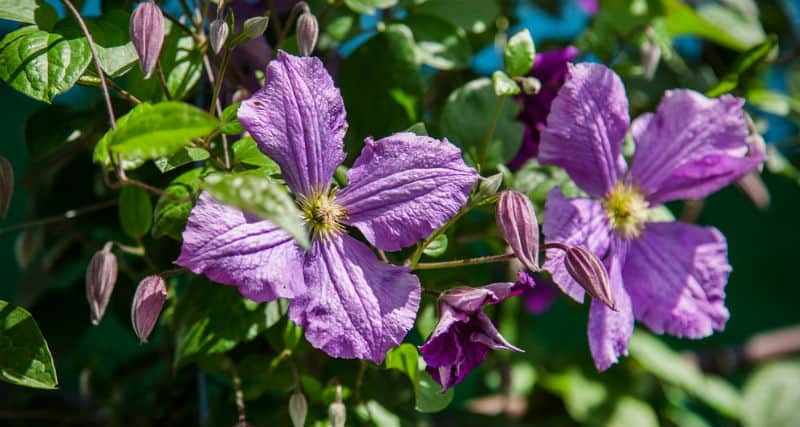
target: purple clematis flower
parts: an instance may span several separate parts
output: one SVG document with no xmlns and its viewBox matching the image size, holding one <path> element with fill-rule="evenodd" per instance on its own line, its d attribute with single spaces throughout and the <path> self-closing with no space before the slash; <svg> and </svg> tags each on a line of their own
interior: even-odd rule
<svg viewBox="0 0 800 427">
<path fill-rule="evenodd" d="M 488 317 L 483 312 L 483 307 L 489 304 L 496 304 L 510 297 L 518 295 L 534 283 L 522 280 L 515 283 L 496 283 L 479 288 L 463 287 L 451 289 L 442 293 L 439 299 L 439 321 L 435 329 L 424 344 L 420 347 L 420 351 L 427 365 L 427 370 L 435 381 L 443 387 L 443 391 L 461 382 L 469 372 L 484 361 L 490 349 L 503 349 L 519 352 L 523 352 L 505 340 Z"/>
<path fill-rule="evenodd" d="M 521 168 L 527 161 L 537 156 L 539 148 L 540 131 L 544 128 L 551 104 L 564 80 L 567 70 L 567 65 L 578 55 L 578 49 L 573 46 L 564 47 L 566 48 L 537 53 L 534 64 L 528 76 L 537 78 L 541 83 L 541 88 L 538 93 L 531 95 L 520 95 L 523 107 L 517 119 L 524 124 L 522 144 L 514 159 L 509 162 L 508 167 L 514 170 Z"/>
<path fill-rule="evenodd" d="M 343 100 L 319 58 L 297 57 L 282 52 L 268 65 L 265 87 L 243 102 L 237 115 L 241 123 L 257 142 L 260 149 L 279 164 L 284 180 L 295 195 L 313 240 L 309 252 L 304 252 L 287 233 L 267 221 L 260 220 L 202 194 L 189 219 L 178 264 L 220 283 L 237 286 L 244 296 L 258 302 L 290 297 L 289 317 L 304 329 L 307 341 L 334 357 L 368 359 L 380 364 L 388 349 L 399 344 L 413 324 L 420 299 L 420 284 L 409 268 L 380 262 L 368 246 L 345 233 L 347 225 L 358 228 L 373 246 L 390 252 L 408 246 L 445 223 L 466 201 L 478 174 L 463 162 L 459 149 L 448 142 L 403 132 L 375 141 L 367 139 L 365 148 L 348 173 L 348 186 L 340 191 L 331 185 L 334 170 L 344 159 L 343 140 L 347 127 Z"/>
<path fill-rule="evenodd" d="M 617 312 L 596 300 L 591 303 L 588 331 L 590 348 L 598 370 L 605 370 L 626 352 L 635 317 L 654 332 L 699 339 L 723 329 L 729 315 L 724 303 L 724 290 L 731 268 L 728 263 L 726 240 L 717 229 L 676 222 L 648 222 L 648 209 L 672 200 L 687 198 L 702 198 L 743 176 L 764 161 L 764 153 L 746 143 L 748 133 L 742 108 L 743 100 L 727 95 L 713 100 L 691 90 L 674 90 L 666 92 L 655 113 L 640 115 L 629 128 L 637 146 L 629 169 L 621 153 L 622 144 L 629 127 L 628 104 L 622 82 L 614 72 L 599 64 L 569 65 L 566 82 L 553 103 L 546 127 L 542 132 L 539 159 L 540 163 L 561 166 L 591 198 L 566 199 L 559 189 L 552 190 L 546 203 L 543 230 L 546 241 L 587 247 L 603 260 L 608 271 Z M 564 293 L 581 302 L 585 290 L 569 275 L 564 266 L 564 251 L 549 248 L 544 266 Z"/>
</svg>

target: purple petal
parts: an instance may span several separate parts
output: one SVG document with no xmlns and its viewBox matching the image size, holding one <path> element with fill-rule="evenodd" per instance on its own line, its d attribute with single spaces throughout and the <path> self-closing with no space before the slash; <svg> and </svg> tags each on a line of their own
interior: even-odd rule
<svg viewBox="0 0 800 427">
<path fill-rule="evenodd" d="M 608 268 L 612 291 L 616 305 L 617 311 L 614 311 L 600 301 L 592 299 L 588 325 L 589 346 L 597 369 L 602 372 L 618 361 L 619 356 L 628 354 L 627 344 L 632 334 L 634 325 L 634 318 L 631 306 L 631 299 L 623 286 L 622 271 L 622 265 L 625 261 L 625 257 L 623 245 L 616 242 L 611 245 L 609 258 L 606 263 Z"/>
<path fill-rule="evenodd" d="M 520 282 L 527 282 L 526 288 L 522 295 L 523 305 L 528 312 L 536 315 L 541 314 L 548 310 L 557 298 L 559 294 L 559 289 L 552 281 L 539 277 L 535 277 L 519 270 Z"/>
<path fill-rule="evenodd" d="M 289 312 L 291 319 L 306 330 L 305 337 L 314 346 L 334 357 L 367 359 L 379 364 L 383 361 L 387 350 L 399 344 L 413 325 L 420 300 L 420 286 L 418 278 L 407 268 L 381 262 L 367 246 L 346 234 L 328 239 L 318 239 L 313 242 L 311 251 L 306 255 L 304 274 L 308 288 L 307 292 L 291 301 Z"/>
<path fill-rule="evenodd" d="M 459 149 L 446 140 L 440 141 L 429 137 L 406 133 L 399 133 L 376 141 L 367 139 L 363 150 L 348 173 L 348 186 L 338 194 L 337 202 L 348 209 L 349 224 L 358 228 L 372 245 L 384 250 L 394 251 L 410 245 L 444 224 L 467 202 L 470 191 L 478 176 L 475 171 L 464 163 Z"/>
<path fill-rule="evenodd" d="M 729 313 L 724 304 L 725 293 L 724 289 L 732 267 L 728 264 L 726 241 L 719 231 L 711 227 L 703 227 L 677 222 L 648 223 L 643 235 L 632 243 L 623 273 L 626 287 L 632 299 L 636 317 L 654 332 L 694 338 L 704 337 L 724 328 Z"/>
<path fill-rule="evenodd" d="M 592 196 L 601 197 L 611 189 L 625 170 L 625 162 L 621 154 L 621 147 L 629 125 L 628 104 L 624 87 L 619 77 L 611 70 L 600 64 L 581 63 L 576 65 L 569 64 L 567 79 L 552 104 L 546 127 L 541 133 L 539 159 L 542 164 L 561 166 L 579 186 Z"/>
<path fill-rule="evenodd" d="M 633 131 L 636 148 L 631 167 L 631 174 L 636 184 L 645 191 L 651 204 L 659 204 L 667 201 L 684 198 L 693 199 L 702 198 L 740 178 L 763 162 L 765 158 L 760 150 L 747 144 L 747 127 L 742 108 L 744 101 L 726 94 L 718 99 L 711 99 L 691 90 L 671 90 L 665 94 L 655 114 L 646 114 L 634 120 Z"/>
<path fill-rule="evenodd" d="M 286 182 L 293 191 L 309 196 L 313 190 L 326 189 L 337 166 L 344 160 L 343 139 L 347 127 L 344 105 L 339 92 L 320 60 L 315 57 L 296 57 L 280 51 L 276 60 L 270 63 L 267 69 L 265 86 L 240 105 L 238 117 L 242 125 L 253 137 L 262 151 L 279 165 Z"/>
<path fill-rule="evenodd" d="M 449 289 L 442 294 L 440 298 L 441 302 L 461 312 L 468 314 L 479 312 L 485 306 L 491 304 L 496 304 L 506 299 L 520 294 L 532 284 L 531 282 L 521 281 L 516 282 L 502 282 L 476 288 L 470 287 L 461 287 Z"/>
<path fill-rule="evenodd" d="M 611 233 L 606 216 L 600 203 L 592 199 L 580 198 L 566 199 L 560 189 L 554 188 L 548 195 L 545 207 L 543 226 L 543 232 L 546 243 L 560 243 L 570 246 L 585 246 L 602 260 L 608 248 Z M 583 301 L 585 291 L 581 285 L 571 277 L 564 264 L 565 251 L 558 249 L 547 249 L 545 262 L 543 268 L 551 273 L 553 280 L 563 292 L 579 302 Z"/>
<path fill-rule="evenodd" d="M 204 192 L 193 209 L 184 232 L 181 253 L 176 263 L 198 274 L 205 273 L 209 279 L 223 284 L 237 286 L 242 295 L 254 301 L 268 301 L 281 297 L 293 297 L 305 291 L 305 283 L 302 276 L 302 251 L 294 242 L 292 237 L 281 229 L 268 222 L 248 215 L 239 210 L 220 203 Z"/>
</svg>

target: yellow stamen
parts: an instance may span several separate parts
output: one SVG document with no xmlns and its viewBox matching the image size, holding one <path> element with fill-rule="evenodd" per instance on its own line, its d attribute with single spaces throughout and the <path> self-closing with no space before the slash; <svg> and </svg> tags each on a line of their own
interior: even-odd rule
<svg viewBox="0 0 800 427">
<path fill-rule="evenodd" d="M 310 197 L 300 196 L 299 201 L 301 211 L 305 222 L 312 237 L 329 238 L 344 231 L 345 227 L 342 223 L 347 217 L 345 208 L 335 203 L 336 192 L 335 188 L 328 191 L 320 190 L 321 191 L 314 190 Z"/>
<path fill-rule="evenodd" d="M 609 221 L 611 228 L 625 238 L 634 238 L 639 236 L 643 230 L 647 217 L 648 209 L 649 205 L 641 191 L 634 186 L 625 184 L 618 182 L 615 186 L 603 199 L 602 204 Z"/>
</svg>

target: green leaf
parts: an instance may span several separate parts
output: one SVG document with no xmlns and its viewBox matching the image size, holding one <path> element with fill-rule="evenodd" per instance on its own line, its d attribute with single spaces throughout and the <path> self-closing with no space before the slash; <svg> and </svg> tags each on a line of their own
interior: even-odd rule
<svg viewBox="0 0 800 427">
<path fill-rule="evenodd" d="M 159 62 L 165 75 L 167 85 L 172 99 L 180 100 L 186 98 L 202 77 L 203 67 L 203 59 L 202 52 L 198 47 L 193 37 L 189 35 L 168 20 L 165 20 L 165 37 Z M 127 76 L 130 92 L 141 100 L 153 102 L 158 102 L 166 100 L 161 85 L 156 77 L 145 80 L 140 67 L 132 67 Z"/>
<path fill-rule="evenodd" d="M 415 134 L 419 136 L 429 136 L 426 125 L 422 122 L 417 122 L 406 129 L 406 132 L 410 132 Z"/>
<path fill-rule="evenodd" d="M 38 27 L 44 29 L 51 28 L 58 18 L 55 9 L 42 0 L 0 0 L 0 19 L 4 19 L 32 24 L 37 24 Z"/>
<path fill-rule="evenodd" d="M 744 45 L 750 47 L 763 42 L 766 38 L 766 34 L 759 20 L 758 13 L 746 13 L 722 4 L 712 4 L 700 4 L 697 8 L 697 13 L 708 21 L 713 23 L 716 27 L 721 29 Z"/>
<path fill-rule="evenodd" d="M 235 142 L 232 147 L 234 161 L 244 164 L 260 168 L 265 174 L 270 175 L 278 174 L 280 171 L 279 166 L 271 159 L 261 152 L 258 148 L 256 143 L 252 137 L 248 136 L 241 139 Z"/>
<path fill-rule="evenodd" d="M 454 390 L 450 389 L 444 394 L 438 392 L 442 389 L 430 376 L 425 369 L 425 363 L 419 355 L 417 348 L 413 345 L 408 343 L 404 343 L 399 346 L 389 350 L 386 355 L 385 366 L 388 369 L 392 369 L 397 370 L 403 373 L 408 377 L 412 384 L 416 398 L 416 403 L 415 407 L 417 411 L 428 413 L 438 412 L 447 407 L 452 400 Z"/>
<path fill-rule="evenodd" d="M 494 26 L 495 19 L 500 15 L 500 8 L 495 0 L 483 0 L 470 2 L 468 6 L 465 6 L 464 0 L 429 0 L 427 1 L 415 1 L 415 3 L 422 3 L 413 6 L 413 13 L 427 14 L 436 16 L 446 20 L 455 25 L 473 33 L 483 33 Z"/>
<path fill-rule="evenodd" d="M 129 35 L 130 14 L 120 9 L 114 9 L 95 18 L 84 20 L 92 37 L 102 69 L 112 77 L 118 77 L 126 73 L 137 63 L 138 57 Z M 71 38 L 81 39 L 88 50 L 88 44 L 76 20 L 70 16 L 56 24 L 55 29 L 66 37 Z"/>
<path fill-rule="evenodd" d="M 448 245 L 448 239 L 446 234 L 442 233 L 432 242 L 424 249 L 423 253 L 428 256 L 433 257 L 438 257 L 442 255 L 446 252 Z"/>
<path fill-rule="evenodd" d="M 697 13 L 691 7 L 680 0 L 661 0 L 667 20 L 667 27 L 669 31 L 673 36 L 686 35 L 694 35 L 705 39 L 731 49 L 738 51 L 744 51 L 751 45 L 736 38 L 724 28 L 719 27 L 715 23 L 708 20 Z"/>
<path fill-rule="evenodd" d="M 709 97 L 715 97 L 731 91 L 737 88 L 743 76 L 752 70 L 767 59 L 777 44 L 777 37 L 771 35 L 767 40 L 741 54 L 733 64 L 731 68 L 720 80 L 716 86 L 706 92 Z"/>
<path fill-rule="evenodd" d="M 561 396 L 564 401 L 567 411 L 572 418 L 580 422 L 584 422 L 590 418 L 595 412 L 597 408 L 605 402 L 608 396 L 608 391 L 603 383 L 587 379 L 581 371 L 577 368 L 571 368 L 567 371 L 548 375 L 543 382 L 543 386 L 549 390 Z"/>
<path fill-rule="evenodd" d="M 631 396 L 623 396 L 618 399 L 611 415 L 604 427 L 627 427 L 631 426 L 642 427 L 659 427 L 658 417 L 653 409 L 649 404 Z"/>
<path fill-rule="evenodd" d="M 451 387 L 445 393 L 441 393 L 441 386 L 433 380 L 429 373 L 421 365 L 419 373 L 419 388 L 416 397 L 416 402 L 415 407 L 416 411 L 424 413 L 433 413 L 442 411 L 452 402 L 454 395 L 454 391 Z"/>
<path fill-rule="evenodd" d="M 417 54 L 422 63 L 441 70 L 463 69 L 469 67 L 472 53 L 470 45 L 464 30 L 438 17 L 431 15 L 423 15 L 413 14 L 402 22 L 409 27 L 413 34 Z"/>
<path fill-rule="evenodd" d="M 535 160 L 531 160 L 514 174 L 513 188 L 527 194 L 540 213 L 544 205 L 547 195 L 552 188 L 559 187 L 567 197 L 577 197 L 584 194 L 570 178 L 564 170 L 558 167 L 541 165 Z"/>
<path fill-rule="evenodd" d="M 742 420 L 745 427 L 793 427 L 797 425 L 797 412 L 800 407 L 800 360 L 776 361 L 759 368 L 756 372 L 749 377 L 744 387 L 743 416 Z"/>
<path fill-rule="evenodd" d="M 377 9 L 385 9 L 393 6 L 397 4 L 397 0 L 345 0 L 345 4 L 352 10 L 359 13 L 370 14 L 374 14 Z"/>
<path fill-rule="evenodd" d="M 681 388 L 698 399 L 704 402 L 720 413 L 736 420 L 741 416 L 742 400 L 738 390 L 721 378 L 709 375 L 705 375 L 681 356 L 656 338 L 646 333 L 636 330 L 631 339 L 629 345 L 631 356 L 636 361 L 646 370 L 661 380 Z"/>
<path fill-rule="evenodd" d="M 27 387 L 46 389 L 56 389 L 58 384 L 57 376 L 52 356 L 45 340 L 37 324 L 29 312 L 25 309 L 0 300 L 0 380 Z"/>
<path fill-rule="evenodd" d="M 166 236 L 179 241 L 189 215 L 193 206 L 191 198 L 198 190 L 200 185 L 201 168 L 195 168 L 184 173 L 173 180 L 163 191 L 173 196 L 173 198 L 162 195 L 157 202 L 153 215 L 154 219 L 151 233 L 154 238 Z"/>
<path fill-rule="evenodd" d="M 404 343 L 399 346 L 391 349 L 387 352 L 385 362 L 385 368 L 397 370 L 405 374 L 409 379 L 414 387 L 416 393 L 419 382 L 419 368 L 418 364 L 419 354 L 416 347 L 412 344 Z"/>
<path fill-rule="evenodd" d="M 348 114 L 349 127 L 347 152 L 352 156 L 360 151 L 365 137 L 387 135 L 407 128 L 417 121 L 417 117 L 409 117 L 407 106 L 402 101 L 412 100 L 416 105 L 421 98 L 423 90 L 419 67 L 415 59 L 415 50 L 410 30 L 402 25 L 389 25 L 386 30 L 375 35 L 344 60 L 337 78 Z"/>
<path fill-rule="evenodd" d="M 492 80 L 494 91 L 497 96 L 502 96 L 519 94 L 520 90 L 516 82 L 510 78 L 507 74 L 499 70 L 494 72 L 492 76 Z"/>
<path fill-rule="evenodd" d="M 159 170 L 163 173 L 168 172 L 176 168 L 192 162 L 202 161 L 207 159 L 210 157 L 210 153 L 205 149 L 197 147 L 183 147 L 169 157 L 162 157 L 155 160 L 154 163 Z"/>
<path fill-rule="evenodd" d="M 42 101 L 49 102 L 57 95 L 65 92 L 72 87 L 87 67 L 91 59 L 90 52 L 83 38 L 69 38 L 57 33 L 49 33 L 32 26 L 25 26 L 6 35 L 0 43 L 0 79 L 24 94 Z"/>
<path fill-rule="evenodd" d="M 293 350 L 298 344 L 303 335 L 303 329 L 290 320 L 288 320 L 282 335 L 284 345 L 286 349 Z"/>
<path fill-rule="evenodd" d="M 447 136 L 449 140 L 464 149 L 473 159 L 477 158 L 480 148 L 482 144 L 498 101 L 498 97 L 494 92 L 492 81 L 487 78 L 481 78 L 470 82 L 453 92 L 448 98 L 441 117 L 442 134 Z M 499 164 L 506 164 L 515 156 L 519 149 L 522 140 L 523 126 L 515 120 L 518 112 L 518 106 L 513 102 L 509 100 L 503 104 L 499 113 L 496 126 L 490 140 L 486 170 L 492 170 Z"/>
<path fill-rule="evenodd" d="M 132 169 L 140 166 L 148 160 L 171 155 L 181 149 L 192 139 L 207 136 L 220 126 L 218 120 L 204 111 L 185 103 L 174 101 L 152 105 L 143 102 L 117 121 L 117 130 L 111 130 L 100 140 L 95 148 L 94 155 L 95 162 L 109 165 L 108 151 L 109 149 L 116 155 L 121 155 L 123 168 Z"/>
<path fill-rule="evenodd" d="M 241 102 L 237 102 L 228 106 L 223 110 L 222 117 L 222 126 L 221 131 L 226 134 L 231 135 L 238 135 L 244 132 L 244 129 L 238 120 L 237 115 Z"/>
<path fill-rule="evenodd" d="M 95 114 L 96 110 L 91 110 L 76 112 L 62 105 L 54 104 L 40 109 L 28 117 L 25 128 L 25 142 L 32 160 L 37 161 L 49 158 L 58 154 L 62 154 L 70 149 L 81 149 L 81 142 L 96 141 L 108 127 L 107 116 Z"/>
<path fill-rule="evenodd" d="M 310 243 L 298 208 L 283 186 L 268 177 L 261 171 L 244 171 L 238 173 L 228 174 L 216 173 L 205 178 L 204 188 L 210 192 L 215 198 L 224 203 L 238 207 L 246 211 L 270 221 L 293 236 L 302 247 L 308 248 Z"/>
<path fill-rule="evenodd" d="M 368 402 L 359 404 L 356 408 L 355 413 L 361 418 L 363 422 L 368 422 L 375 425 L 375 427 L 402 427 L 401 420 L 398 416 L 387 409 L 375 400 L 369 400 Z"/>
<path fill-rule="evenodd" d="M 120 224 L 125 233 L 135 239 L 139 239 L 146 234 L 152 225 L 153 213 L 153 208 L 148 193 L 142 188 L 131 186 L 125 186 L 120 191 L 118 208 Z"/>
<path fill-rule="evenodd" d="M 512 77 L 520 77 L 526 75 L 533 66 L 535 58 L 535 45 L 528 29 L 525 29 L 515 34 L 509 39 L 507 44 L 504 49 L 504 64 L 506 73 Z"/>
</svg>

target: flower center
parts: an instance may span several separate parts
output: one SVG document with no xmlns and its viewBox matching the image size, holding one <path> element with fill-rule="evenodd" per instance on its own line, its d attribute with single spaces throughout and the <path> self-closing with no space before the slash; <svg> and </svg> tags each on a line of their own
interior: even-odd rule
<svg viewBox="0 0 800 427">
<path fill-rule="evenodd" d="M 335 203 L 336 193 L 335 188 L 328 191 L 312 191 L 311 197 L 300 196 L 299 203 L 303 218 L 312 236 L 317 237 L 328 238 L 344 231 L 345 227 L 342 223 L 347 217 L 345 208 Z"/>
<path fill-rule="evenodd" d="M 644 196 L 637 188 L 631 185 L 626 185 L 620 182 L 603 198 L 602 204 L 612 229 L 625 238 L 634 238 L 639 236 L 644 228 L 647 217 L 649 205 Z"/>
</svg>

